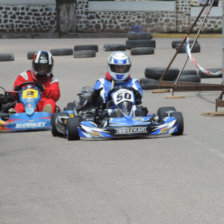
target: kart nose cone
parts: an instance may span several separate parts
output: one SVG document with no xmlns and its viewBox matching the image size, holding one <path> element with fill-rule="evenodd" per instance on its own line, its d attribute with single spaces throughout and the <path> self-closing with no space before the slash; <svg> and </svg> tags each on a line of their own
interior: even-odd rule
<svg viewBox="0 0 224 224">
<path fill-rule="evenodd" d="M 27 107 L 26 110 L 27 115 L 32 115 L 34 112 L 35 111 L 33 107 Z"/>
</svg>

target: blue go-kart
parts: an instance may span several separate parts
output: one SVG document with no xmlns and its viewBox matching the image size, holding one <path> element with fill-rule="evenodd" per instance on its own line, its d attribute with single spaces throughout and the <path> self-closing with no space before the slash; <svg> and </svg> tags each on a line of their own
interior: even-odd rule
<svg viewBox="0 0 224 224">
<path fill-rule="evenodd" d="M 184 130 L 184 123 L 182 113 L 176 111 L 175 107 L 163 107 L 159 108 L 157 114 L 148 114 L 148 109 L 140 105 L 136 105 L 135 90 L 131 88 L 116 88 L 112 90 L 108 94 L 109 101 L 104 109 L 98 108 L 93 108 L 85 109 L 85 105 L 87 100 L 82 104 L 78 106 L 76 102 L 70 103 L 69 107 L 65 108 L 63 112 L 53 114 L 51 119 L 52 129 L 52 136 L 62 136 L 67 137 L 68 140 L 76 140 L 90 138 L 94 139 L 97 138 L 131 138 L 153 136 L 168 134 L 173 135 L 182 135 Z"/>
<path fill-rule="evenodd" d="M 4 109 L 4 112 L 0 112 L 0 132 L 7 132 L 28 131 L 43 130 L 47 130 L 51 129 L 51 113 L 47 112 L 37 112 L 36 109 L 37 105 L 41 98 L 41 93 L 43 90 L 43 85 L 33 82 L 26 82 L 16 87 L 16 91 L 10 93 L 18 95 L 14 100 L 9 100 L 12 102 L 7 102 L 9 94 L 6 92 L 3 96 L 1 93 L 0 98 L 1 104 L 0 109 Z M 20 102 L 24 105 L 25 111 L 24 113 L 15 113 L 5 110 L 3 106 L 9 105 L 7 104 L 15 105 L 18 100 Z"/>
</svg>

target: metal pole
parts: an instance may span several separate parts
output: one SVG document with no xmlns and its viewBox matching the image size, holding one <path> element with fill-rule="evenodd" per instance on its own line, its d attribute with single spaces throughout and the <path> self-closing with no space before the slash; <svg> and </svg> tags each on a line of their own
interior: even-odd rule
<svg viewBox="0 0 224 224">
<path fill-rule="evenodd" d="M 184 44 L 185 44 L 187 36 L 189 36 L 194 27 L 201 16 L 206 7 L 207 7 L 208 3 L 211 0 L 207 0 L 205 5 L 202 8 L 200 12 L 194 22 L 191 26 L 189 30 L 185 36 L 182 42 L 177 50 L 175 54 L 171 60 L 165 71 L 163 73 L 159 80 L 159 82 L 163 81 L 163 79 L 165 76 L 167 72 L 172 64 L 176 57 L 179 53 Z"/>
<path fill-rule="evenodd" d="M 209 7 L 207 12 L 200 26 L 195 39 L 193 43 L 192 42 L 191 50 L 192 50 L 195 44 L 199 37 L 201 31 L 208 17 L 211 10 L 212 6 L 214 2 L 214 0 L 212 0 Z M 186 61 L 184 65 L 180 71 L 174 83 L 174 86 L 176 86 L 179 79 L 182 73 L 185 68 L 189 58 L 188 55 Z"/>
<path fill-rule="evenodd" d="M 223 53 L 222 58 L 223 56 L 222 60 L 223 59 L 222 67 L 224 70 L 224 0 L 222 0 L 222 46 L 223 50 L 222 55 Z M 223 83 L 224 81 L 224 74 L 223 72 L 222 79 L 223 77 Z"/>
</svg>

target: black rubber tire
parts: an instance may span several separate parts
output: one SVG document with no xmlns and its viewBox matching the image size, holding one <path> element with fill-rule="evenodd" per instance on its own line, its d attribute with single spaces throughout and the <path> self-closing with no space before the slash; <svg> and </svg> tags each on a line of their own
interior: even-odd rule
<svg viewBox="0 0 224 224">
<path fill-rule="evenodd" d="M 198 75 L 181 75 L 179 81 L 190 82 L 196 82 L 200 83 L 201 81 L 201 77 Z"/>
<path fill-rule="evenodd" d="M 72 117 L 74 118 L 69 118 L 67 122 L 67 138 L 69 141 L 72 140 L 80 140 L 79 132 L 78 128 L 80 124 L 79 121 L 78 117 Z"/>
<path fill-rule="evenodd" d="M 51 125 L 52 127 L 51 131 L 53 136 L 63 136 L 63 134 L 57 131 L 55 120 L 56 120 L 57 116 L 67 116 L 69 115 L 65 112 L 57 112 L 51 115 Z"/>
<path fill-rule="evenodd" d="M 184 41 L 182 40 L 176 40 L 171 42 L 173 43 L 171 44 L 172 48 L 174 48 L 175 49 L 177 45 L 179 45 Z M 189 42 L 191 45 L 194 41 L 195 40 L 190 40 Z M 197 40 L 196 43 L 198 43 Z"/>
<path fill-rule="evenodd" d="M 51 49 L 50 51 L 53 56 L 62 56 L 73 55 L 73 49 L 71 48 L 64 48 L 60 49 Z"/>
<path fill-rule="evenodd" d="M 53 113 L 51 116 L 51 122 L 52 130 L 51 128 L 52 136 L 54 136 L 55 137 L 60 135 L 60 134 L 57 130 L 56 125 L 56 121 L 55 123 L 57 116 L 60 114 L 58 113 Z"/>
<path fill-rule="evenodd" d="M 95 58 L 96 56 L 96 51 L 94 50 L 82 50 L 78 51 L 74 51 L 73 56 L 75 58 Z"/>
<path fill-rule="evenodd" d="M 94 50 L 77 50 L 79 51 L 74 51 L 73 56 L 75 58 L 89 58 L 96 57 L 96 51 Z"/>
<path fill-rule="evenodd" d="M 87 50 L 95 50 L 95 52 L 98 52 L 98 45 L 78 45 L 74 46 L 74 51 Z"/>
<path fill-rule="evenodd" d="M 140 78 L 140 83 L 143 90 L 145 90 L 158 89 L 159 87 L 159 82 L 157 80 L 153 79 L 146 78 L 142 78 L 141 80 Z"/>
<path fill-rule="evenodd" d="M 0 61 L 14 61 L 14 54 L 2 53 L 0 53 Z"/>
<path fill-rule="evenodd" d="M 221 74 L 217 76 L 212 75 L 208 75 L 200 71 L 199 72 L 199 76 L 202 78 L 222 78 L 222 74 Z M 212 68 L 211 69 L 207 69 L 208 71 L 215 72 L 222 70 L 220 67 L 220 69 Z"/>
<path fill-rule="evenodd" d="M 162 107 L 158 108 L 157 114 L 159 118 L 159 122 L 162 121 L 163 118 L 169 116 L 169 112 L 171 115 L 171 112 L 176 112 L 176 108 L 172 106 L 168 106 L 170 107 Z"/>
<path fill-rule="evenodd" d="M 151 47 L 156 48 L 156 41 L 154 40 L 127 40 L 126 43 L 126 48 L 129 49 L 140 47 Z"/>
<path fill-rule="evenodd" d="M 199 53 L 200 51 L 200 44 L 199 43 L 195 43 L 195 44 L 192 50 L 191 51 L 191 53 Z M 185 46 L 185 44 L 184 44 L 179 52 L 180 53 L 186 53 Z M 178 51 L 178 49 L 180 46 L 181 45 L 176 45 L 176 51 Z M 191 44 L 190 43 L 190 47 L 191 49 Z"/>
<path fill-rule="evenodd" d="M 130 51 L 132 56 L 133 55 L 145 55 L 154 54 L 154 48 L 148 47 L 140 47 L 138 48 L 132 48 Z"/>
<path fill-rule="evenodd" d="M 174 112 L 170 114 L 172 115 L 171 116 L 175 117 L 178 125 L 178 130 L 177 132 L 172 134 L 172 135 L 176 136 L 183 135 L 184 129 L 184 121 L 183 116 L 181 112 Z"/>
<path fill-rule="evenodd" d="M 105 44 L 104 47 L 104 51 L 126 51 L 126 46 L 122 44 Z"/>
<path fill-rule="evenodd" d="M 27 59 L 32 60 L 34 56 L 34 54 L 37 52 L 35 51 L 31 51 L 27 52 Z"/>
<path fill-rule="evenodd" d="M 128 32 L 128 40 L 144 40 L 142 39 L 147 40 L 145 39 L 151 40 L 153 37 L 154 36 L 150 33 L 140 33 L 132 32 Z"/>
<path fill-rule="evenodd" d="M 159 80 L 162 75 L 166 69 L 165 67 L 149 67 L 145 69 L 145 77 L 148 78 L 152 79 Z M 180 71 L 178 70 L 180 69 L 174 68 L 169 68 L 169 69 L 166 74 L 164 78 L 164 80 L 171 81 L 177 80 L 176 79 Z"/>
<path fill-rule="evenodd" d="M 181 77 L 183 75 L 196 75 L 199 73 L 195 70 L 190 70 L 192 69 L 188 70 L 183 70 L 182 75 L 181 73 Z"/>
</svg>

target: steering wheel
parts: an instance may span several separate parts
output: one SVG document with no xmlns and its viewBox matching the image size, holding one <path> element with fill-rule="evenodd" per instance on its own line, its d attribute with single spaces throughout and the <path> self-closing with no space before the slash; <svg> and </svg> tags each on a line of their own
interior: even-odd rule
<svg viewBox="0 0 224 224">
<path fill-rule="evenodd" d="M 29 82 L 25 82 L 21 84 L 20 85 L 15 87 L 15 91 L 18 91 L 22 89 L 22 87 L 24 87 L 26 85 L 32 85 L 38 87 L 42 92 L 44 89 L 44 88 L 42 84 L 34 82 L 28 81 Z"/>
<path fill-rule="evenodd" d="M 122 87 L 117 87 L 110 90 L 108 94 L 108 100 L 111 100 L 111 97 L 112 93 L 120 89 L 125 89 L 133 91 L 135 98 L 135 99 L 140 98 L 138 97 L 142 95 L 138 92 L 140 91 L 138 91 L 132 87 L 124 87 L 120 86 Z"/>
</svg>

